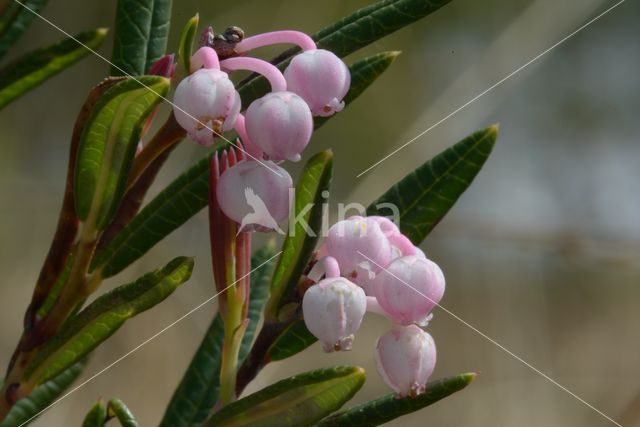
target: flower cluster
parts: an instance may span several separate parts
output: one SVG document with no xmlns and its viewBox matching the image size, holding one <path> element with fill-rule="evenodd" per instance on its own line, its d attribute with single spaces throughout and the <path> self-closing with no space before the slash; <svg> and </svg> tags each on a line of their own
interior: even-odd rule
<svg viewBox="0 0 640 427">
<path fill-rule="evenodd" d="M 318 252 L 319 259 L 307 275 L 315 283 L 306 292 L 303 299 L 303 311 L 305 323 L 310 332 L 323 342 L 325 351 L 349 350 L 366 311 L 382 314 L 391 319 L 394 324 L 392 329 L 380 337 L 376 345 L 375 360 L 379 372 L 387 384 L 401 396 L 415 396 L 424 392 L 426 383 L 435 367 L 436 349 L 432 337 L 418 326 L 426 326 L 431 317 L 431 310 L 441 301 L 445 288 L 445 280 L 441 269 L 407 238 L 392 221 L 383 217 L 365 217 L 355 216 L 332 225 L 324 243 Z"/>
<path fill-rule="evenodd" d="M 297 162 L 310 140 L 313 130 L 313 116 L 330 116 L 344 107 L 343 99 L 350 86 L 350 73 L 344 62 L 330 51 L 318 49 L 310 37 L 298 31 L 276 31 L 245 38 L 242 31 L 234 27 L 220 35 L 205 37 L 204 45 L 191 57 L 191 74 L 180 82 L 174 94 L 174 114 L 177 121 L 187 132 L 190 137 L 204 146 L 209 146 L 226 131 L 236 130 L 249 159 L 223 173 L 218 184 L 218 203 L 228 217 L 250 229 L 275 229 L 274 224 L 284 220 L 289 212 L 288 195 L 292 183 L 290 174 L 277 164 L 285 160 Z M 248 70 L 263 75 L 271 84 L 271 92 L 251 103 L 243 115 L 240 96 L 227 74 L 237 70 Z M 291 43 L 300 47 L 302 52 L 294 57 L 283 73 L 275 66 L 261 59 L 245 56 L 253 49 L 278 43 Z M 257 214 L 245 225 L 251 208 Z"/>
</svg>

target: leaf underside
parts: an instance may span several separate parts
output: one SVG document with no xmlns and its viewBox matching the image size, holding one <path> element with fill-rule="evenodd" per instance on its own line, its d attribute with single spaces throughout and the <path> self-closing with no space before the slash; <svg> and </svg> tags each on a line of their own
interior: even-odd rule
<svg viewBox="0 0 640 427">
<path fill-rule="evenodd" d="M 165 54 L 170 24 L 172 0 L 118 0 L 116 15 L 112 60 L 111 75 L 118 76 L 127 75 L 131 76 L 142 75 L 147 73 L 152 64 Z"/>
</svg>

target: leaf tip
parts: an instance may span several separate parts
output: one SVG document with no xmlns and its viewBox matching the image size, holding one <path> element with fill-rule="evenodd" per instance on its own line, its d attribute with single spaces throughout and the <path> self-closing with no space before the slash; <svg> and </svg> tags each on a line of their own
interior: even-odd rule
<svg viewBox="0 0 640 427">
<path fill-rule="evenodd" d="M 361 384 L 365 382 L 366 378 L 366 370 L 363 368 L 359 366 L 354 366 L 353 369 L 353 375 L 358 379 Z"/>
<path fill-rule="evenodd" d="M 496 138 L 500 130 L 500 125 L 499 123 L 495 123 L 487 128 L 488 133 L 492 134 Z"/>
<path fill-rule="evenodd" d="M 109 28 L 107 27 L 100 27 L 95 30 L 97 35 L 100 37 L 106 37 L 109 31 Z"/>
<path fill-rule="evenodd" d="M 461 375 L 461 376 L 465 383 L 465 386 L 468 385 L 474 381 L 479 374 L 475 372 L 469 372 L 471 373 L 466 373 Z"/>
</svg>

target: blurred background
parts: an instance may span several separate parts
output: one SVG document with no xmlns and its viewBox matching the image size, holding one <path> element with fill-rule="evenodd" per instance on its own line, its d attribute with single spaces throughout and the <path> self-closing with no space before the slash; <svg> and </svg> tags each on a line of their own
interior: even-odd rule
<svg viewBox="0 0 640 427">
<path fill-rule="evenodd" d="M 403 50 L 403 54 L 369 91 L 315 134 L 306 156 L 330 146 L 336 154 L 333 202 L 359 202 L 366 205 L 397 180 L 446 147 L 482 127 L 500 121 L 501 131 L 494 153 L 470 189 L 425 242 L 422 248 L 444 268 L 448 286 L 442 305 L 625 426 L 640 426 L 640 128 L 640 48 L 640 3 L 629 0 L 360 178 L 355 176 L 615 3 L 609 0 L 484 0 L 455 0 L 435 14 L 347 58 L 347 62 L 384 50 Z M 75 116 L 89 89 L 106 75 L 109 66 L 93 55 L 3 110 L 0 117 L 0 270 L 4 279 L 0 291 L 0 364 L 4 367 L 20 334 L 22 316 L 55 227 L 63 190 L 69 138 Z M 607 426 L 607 420 L 445 312 L 437 310 L 429 329 L 437 342 L 439 357 L 434 379 L 472 370 L 481 374 L 470 387 L 422 411 L 389 424 L 396 426 Z M 76 426 L 99 396 L 123 398 L 145 427 L 156 424 L 215 311 L 215 304 L 208 304 L 46 412 L 34 426 Z M 200 214 L 105 286 L 113 287 L 161 265 L 176 255 L 196 255 L 196 270 L 192 280 L 161 305 L 133 319 L 94 354 L 83 379 L 92 375 L 212 295 L 206 217 Z M 314 2 L 265 0 L 223 2 L 183 0 L 174 2 L 171 49 L 175 50 L 181 26 L 196 12 L 217 30 L 235 24 L 250 34 L 288 27 L 312 33 L 369 2 L 328 0 Z M 389 327 L 384 319 L 369 316 L 350 353 L 324 355 L 318 344 L 286 362 L 271 364 L 250 387 L 251 392 L 273 381 L 311 368 L 339 364 L 359 364 L 369 372 L 367 382 L 352 404 L 389 392 L 375 372 L 372 351 L 376 338 Z M 71 34 L 98 26 L 113 26 L 115 2 L 51 1 L 43 14 Z M 170 160 L 153 191 L 158 191 L 202 155 L 202 148 L 185 141 Z M 12 52 L 13 57 L 64 36 L 38 19 Z M 99 50 L 110 57 L 110 42 Z"/>
</svg>

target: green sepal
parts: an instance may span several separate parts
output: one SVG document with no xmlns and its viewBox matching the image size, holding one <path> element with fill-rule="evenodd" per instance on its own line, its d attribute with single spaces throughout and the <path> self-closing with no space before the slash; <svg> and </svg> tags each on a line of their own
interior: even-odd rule
<svg viewBox="0 0 640 427">
<path fill-rule="evenodd" d="M 199 21 L 199 14 L 197 14 L 190 18 L 185 25 L 182 31 L 179 43 L 178 52 L 178 61 L 182 66 L 186 75 L 190 74 L 190 61 L 193 51 L 194 41 L 196 39 Z"/>
</svg>

